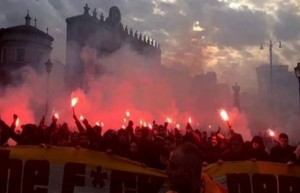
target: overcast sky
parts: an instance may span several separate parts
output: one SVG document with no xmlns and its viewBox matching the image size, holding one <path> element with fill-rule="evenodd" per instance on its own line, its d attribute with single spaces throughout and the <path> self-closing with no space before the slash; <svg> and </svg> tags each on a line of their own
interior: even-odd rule
<svg viewBox="0 0 300 193">
<path fill-rule="evenodd" d="M 231 84 L 238 81 L 242 88 L 251 89 L 256 89 L 256 80 L 255 67 L 262 64 L 268 65 L 269 61 L 268 45 L 266 43 L 264 51 L 259 49 L 260 43 L 265 42 L 281 40 L 283 48 L 279 49 L 278 44 L 274 45 L 274 63 L 289 65 L 291 70 L 300 60 L 300 0 L 295 0 L 47 0 L 0 0 L 0 27 L 4 28 L 24 24 L 24 17 L 29 9 L 31 18 L 37 18 L 37 27 L 44 31 L 49 27 L 49 32 L 55 39 L 53 47 L 52 58 L 65 62 L 66 23 L 64 19 L 83 13 L 83 8 L 86 2 L 92 10 L 97 7 L 98 13 L 103 12 L 106 17 L 110 7 L 114 5 L 119 6 L 122 16 L 122 23 L 149 36 L 161 43 L 163 65 L 173 68 L 185 70 L 193 74 L 197 74 L 213 70 L 217 73 L 219 81 Z"/>
</svg>

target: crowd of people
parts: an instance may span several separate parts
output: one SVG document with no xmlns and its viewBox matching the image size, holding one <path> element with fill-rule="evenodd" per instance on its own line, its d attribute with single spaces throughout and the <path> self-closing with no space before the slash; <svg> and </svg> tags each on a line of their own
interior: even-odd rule
<svg viewBox="0 0 300 193">
<path fill-rule="evenodd" d="M 46 147 L 57 146 L 66 146 L 78 148 L 83 148 L 110 153 L 143 163 L 147 166 L 163 170 L 166 169 L 170 153 L 176 147 L 186 142 L 194 144 L 201 152 L 202 160 L 204 165 L 215 163 L 221 164 L 226 161 L 242 161 L 246 160 L 259 161 L 267 161 L 285 164 L 300 164 L 299 155 L 297 156 L 299 149 L 290 145 L 288 135 L 284 133 L 281 133 L 278 140 L 274 141 L 273 147 L 269 149 L 265 148 L 266 137 L 262 136 L 254 136 L 251 141 L 244 141 L 243 136 L 235 132 L 230 128 L 226 134 L 221 134 L 220 130 L 213 132 L 209 135 L 204 130 L 203 132 L 192 128 L 191 124 L 187 123 L 184 134 L 177 128 L 169 128 L 169 123 L 159 124 L 153 121 L 152 128 L 141 126 L 134 126 L 133 121 L 129 121 L 126 128 L 116 129 L 109 129 L 102 134 L 102 127 L 98 125 L 92 126 L 87 119 L 81 121 L 74 113 L 73 117 L 78 131 L 70 131 L 67 123 L 59 124 L 57 117 L 53 116 L 50 126 L 45 125 L 45 117 L 43 117 L 38 125 L 34 124 L 28 124 L 22 125 L 22 132 L 15 131 L 18 116 L 13 114 L 13 121 L 10 127 L 4 120 L 0 120 L 0 146 L 7 146 L 10 138 L 14 140 L 19 145 L 38 145 Z"/>
</svg>

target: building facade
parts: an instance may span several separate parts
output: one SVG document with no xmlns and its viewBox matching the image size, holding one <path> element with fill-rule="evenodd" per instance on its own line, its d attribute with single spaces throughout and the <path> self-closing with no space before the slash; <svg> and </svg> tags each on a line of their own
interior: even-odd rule
<svg viewBox="0 0 300 193">
<path fill-rule="evenodd" d="M 17 81 L 12 75 L 12 72 L 25 66 L 31 66 L 35 71 L 40 72 L 45 71 L 45 62 L 50 58 L 52 47 L 52 43 L 54 39 L 48 34 L 36 28 L 36 22 L 34 26 L 31 25 L 31 19 L 28 12 L 25 18 L 25 25 L 20 25 L 7 28 L 1 28 L 0 31 L 0 83 L 3 85 Z"/>
<path fill-rule="evenodd" d="M 97 60 L 102 57 L 108 56 L 116 51 L 124 45 L 129 45 L 131 49 L 157 64 L 161 64 L 161 52 L 159 44 L 154 40 L 128 28 L 123 26 L 121 22 L 121 14 L 119 8 L 115 6 L 111 7 L 109 11 L 109 16 L 105 18 L 102 12 L 99 18 L 96 11 L 96 8 L 90 16 L 88 4 L 84 8 L 84 14 L 72 17 L 66 19 L 67 25 L 66 68 L 66 82 L 72 89 L 79 87 L 86 89 L 86 78 L 95 75 L 102 75 L 97 65 Z"/>
<path fill-rule="evenodd" d="M 273 88 L 271 91 L 270 72 L 270 65 L 262 65 L 256 68 L 258 84 L 259 97 L 259 101 L 261 101 L 261 106 L 267 106 L 268 113 L 273 115 L 272 119 L 277 116 L 276 121 L 283 123 L 288 121 L 290 116 L 296 113 L 298 109 L 298 82 L 295 76 L 294 72 L 289 70 L 289 66 L 285 65 L 273 65 L 272 71 L 273 73 Z"/>
</svg>

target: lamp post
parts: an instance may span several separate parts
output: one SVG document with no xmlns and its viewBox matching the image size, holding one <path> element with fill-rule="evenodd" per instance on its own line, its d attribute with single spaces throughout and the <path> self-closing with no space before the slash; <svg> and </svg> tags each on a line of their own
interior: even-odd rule
<svg viewBox="0 0 300 193">
<path fill-rule="evenodd" d="M 294 68 L 296 77 L 298 78 L 299 86 L 298 84 L 299 88 L 299 116 L 300 114 L 300 63 L 298 62 L 296 67 Z"/>
<path fill-rule="evenodd" d="M 49 87 L 50 75 L 52 68 L 53 64 L 50 59 L 48 59 L 45 64 L 46 66 L 47 77 L 47 81 L 46 96 L 46 104 L 45 111 L 45 115 L 47 115 L 48 110 L 49 96 L 48 97 L 49 93 Z"/>
<path fill-rule="evenodd" d="M 261 43 L 260 49 L 263 49 L 263 45 L 266 44 L 269 48 L 269 54 L 270 70 L 270 93 L 272 97 L 273 91 L 273 73 L 272 66 L 273 66 L 272 62 L 272 58 L 273 46 L 277 43 L 279 44 L 279 48 L 282 48 L 281 41 L 277 41 L 273 42 L 271 39 L 267 44 L 267 42 L 263 43 Z"/>
</svg>

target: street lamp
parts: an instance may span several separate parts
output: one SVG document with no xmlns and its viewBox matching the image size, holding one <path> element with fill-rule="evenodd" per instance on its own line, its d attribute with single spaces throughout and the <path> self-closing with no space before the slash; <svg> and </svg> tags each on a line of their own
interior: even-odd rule
<svg viewBox="0 0 300 193">
<path fill-rule="evenodd" d="M 299 115 L 300 113 L 300 63 L 298 62 L 296 67 L 294 68 L 296 77 L 298 78 L 299 86 Z"/>
<path fill-rule="evenodd" d="M 45 114 L 46 116 L 48 111 L 48 107 L 49 95 L 48 97 L 49 93 L 49 87 L 50 75 L 52 68 L 53 64 L 50 59 L 48 59 L 45 64 L 46 66 L 47 77 L 47 81 L 46 96 L 46 103 Z"/>
<path fill-rule="evenodd" d="M 267 44 L 267 42 L 263 43 L 261 43 L 260 49 L 263 49 L 263 44 L 266 44 L 269 48 L 269 52 L 270 68 L 270 93 L 272 97 L 273 91 L 273 75 L 272 64 L 273 66 L 272 62 L 272 58 L 273 44 L 274 46 L 277 42 L 279 44 L 279 48 L 282 48 L 281 41 L 277 41 L 273 42 L 272 41 L 271 39 Z"/>
</svg>

